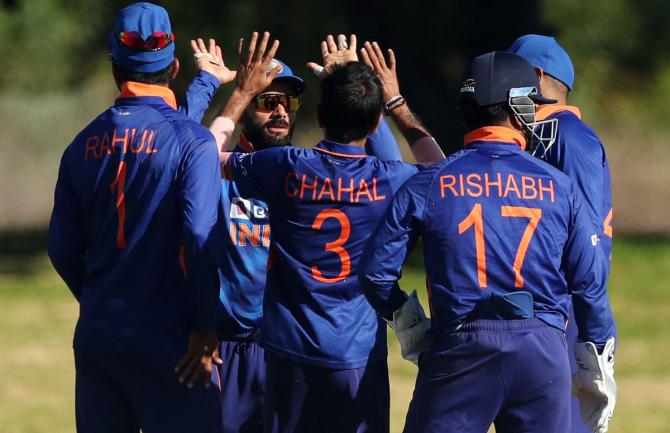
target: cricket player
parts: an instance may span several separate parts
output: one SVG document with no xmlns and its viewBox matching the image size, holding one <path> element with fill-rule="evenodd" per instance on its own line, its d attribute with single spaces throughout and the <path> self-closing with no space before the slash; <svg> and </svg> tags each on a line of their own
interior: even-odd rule
<svg viewBox="0 0 670 433">
<path fill-rule="evenodd" d="M 221 432 L 218 392 L 212 385 L 212 359 L 218 360 L 215 309 L 218 291 L 216 268 L 207 249 L 217 217 L 217 205 L 220 192 L 220 172 L 216 144 L 210 132 L 177 111 L 175 98 L 168 85 L 180 68 L 174 56 L 174 36 L 166 9 L 149 3 L 136 3 L 119 11 L 110 38 L 112 73 L 121 92 L 115 104 L 92 121 L 66 149 L 61 161 L 49 231 L 49 257 L 81 306 L 74 337 L 76 377 L 76 423 L 78 432 L 148 433 Z M 202 377 L 205 387 L 193 387 Z"/>
<path fill-rule="evenodd" d="M 359 290 L 356 273 L 363 245 L 382 214 L 393 194 L 407 178 L 418 171 L 419 167 L 395 161 L 382 161 L 366 155 L 364 147 L 368 136 L 378 123 L 383 104 L 382 85 L 374 71 L 363 63 L 351 62 L 335 68 L 321 81 L 321 99 L 318 112 L 325 139 L 312 149 L 277 147 L 251 153 L 234 153 L 223 163 L 227 177 L 233 179 L 241 196 L 259 198 L 267 204 L 272 234 L 263 309 L 261 336 L 267 359 L 264 432 L 388 432 L 389 403 L 385 327 Z M 393 117 L 405 126 L 426 131 L 415 119 L 405 115 L 409 110 L 404 104 Z M 256 55 L 254 61 L 263 72 L 271 56 Z"/>
<path fill-rule="evenodd" d="M 516 54 L 493 52 L 476 57 L 466 71 L 460 92 L 462 109 L 468 131 L 463 150 L 411 178 L 394 197 L 386 215 L 367 244 L 360 268 L 360 282 L 370 303 L 405 336 L 403 352 L 423 351 L 419 360 L 419 373 L 404 432 L 485 433 L 493 422 L 498 433 L 514 432 L 563 433 L 569 429 L 571 380 L 564 331 L 572 292 L 578 329 L 583 340 L 576 354 L 584 369 L 578 374 L 594 400 L 606 402 L 598 408 L 599 414 L 606 413 L 616 391 L 613 376 L 614 325 L 606 294 L 607 260 L 598 244 L 599 229 L 593 225 L 580 194 L 566 175 L 524 151 L 532 132 L 545 123 L 535 121 L 535 103 L 547 104 L 552 102 L 538 93 L 538 81 L 531 65 Z M 425 322 L 415 297 L 409 297 L 398 287 L 402 264 L 410 248 L 420 235 L 423 239 L 424 258 L 431 315 L 430 332 L 424 337 L 421 323 Z"/>
<path fill-rule="evenodd" d="M 218 328 L 221 341 L 219 349 L 223 362 L 218 368 L 220 375 L 224 433 L 262 432 L 262 406 L 265 387 L 265 352 L 258 342 L 261 323 L 270 237 L 269 212 L 266 202 L 254 197 L 243 198 L 235 181 L 222 179 L 221 200 L 219 206 L 219 222 L 214 242 L 221 284 L 218 312 Z M 250 80 L 246 69 L 239 73 L 238 83 L 221 112 L 214 120 L 210 128 L 220 148 L 227 149 L 236 123 L 241 124 L 240 142 L 233 148 L 235 152 L 250 152 L 277 147 L 290 146 L 300 103 L 299 97 L 305 89 L 305 83 L 284 63 L 274 58 L 269 64 L 269 68 L 278 70 L 276 75 L 263 73 L 255 76 L 259 81 Z M 211 38 L 207 47 L 202 39 L 191 41 L 199 69 L 219 78 L 217 87 L 233 80 L 236 74 L 227 69 L 222 60 L 222 53 Z M 367 137 L 366 150 L 381 160 L 400 160 L 397 144 L 385 120 L 377 129 Z M 331 53 L 328 49 L 323 56 L 324 69 L 346 58 L 356 59 L 355 35 L 351 35 L 351 44 L 335 46 Z M 251 37 L 250 46 L 258 45 L 258 52 L 262 53 L 262 47 L 268 47 L 269 33 L 260 36 L 256 33 Z M 194 97 L 202 92 L 203 83 L 196 82 L 188 88 L 189 102 L 204 105 Z M 332 49 L 335 38 L 329 35 L 326 39 Z M 195 116 L 195 110 L 189 114 Z"/>
<path fill-rule="evenodd" d="M 594 224 L 599 228 L 600 245 L 605 253 L 606 257 L 611 258 L 612 238 L 613 233 L 611 180 L 608 162 L 604 146 L 592 128 L 581 120 L 582 115 L 578 107 L 568 105 L 568 95 L 574 84 L 574 69 L 568 53 L 561 47 L 553 37 L 529 34 L 521 37 L 507 50 L 523 57 L 535 68 L 543 95 L 558 100 L 556 105 L 541 105 L 537 113 L 537 119 L 556 119 L 558 132 L 554 144 L 548 148 L 540 147 L 532 149 L 534 155 L 554 166 L 570 177 L 576 187 L 582 194 L 585 205 Z M 599 421 L 590 416 L 592 412 L 588 399 L 578 399 L 579 392 L 572 400 L 572 425 L 569 432 L 576 433 L 589 433 L 598 429 Z M 567 331 L 567 338 L 569 353 L 574 353 L 574 346 L 578 339 L 578 335 L 573 312 L 571 307 Z M 579 366 L 571 355 L 571 368 L 574 374 Z M 583 406 L 580 411 L 580 401 Z"/>
</svg>

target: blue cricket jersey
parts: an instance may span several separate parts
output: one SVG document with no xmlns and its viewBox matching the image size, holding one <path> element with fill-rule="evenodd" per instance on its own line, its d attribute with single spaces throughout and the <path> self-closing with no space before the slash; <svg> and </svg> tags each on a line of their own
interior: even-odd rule
<svg viewBox="0 0 670 433">
<path fill-rule="evenodd" d="M 575 186 L 582 194 L 594 224 L 601 228 L 601 245 L 607 258 L 611 258 L 613 230 L 612 215 L 612 195 L 610 171 L 604 146 L 593 129 L 584 123 L 581 119 L 581 112 L 577 107 L 569 106 L 554 106 L 550 105 L 541 108 L 537 114 L 538 120 L 551 119 L 558 119 L 557 139 L 542 159 L 563 172 L 572 180 Z"/>
<path fill-rule="evenodd" d="M 331 368 L 359 368 L 370 360 L 386 357 L 386 335 L 385 324 L 372 308 L 360 290 L 356 275 L 361 254 L 367 238 L 377 224 L 393 195 L 407 178 L 418 171 L 418 167 L 396 161 L 381 161 L 374 157 L 367 157 L 363 148 L 323 140 L 314 149 L 276 148 L 246 154 L 234 153 L 229 160 L 228 168 L 242 196 L 259 198 L 268 204 L 272 236 L 263 311 L 262 339 L 265 349 L 295 361 Z"/>
<path fill-rule="evenodd" d="M 261 327 L 263 312 L 263 294 L 265 290 L 268 256 L 270 241 L 270 230 L 268 208 L 264 201 L 253 197 L 243 197 L 235 181 L 225 179 L 221 180 L 221 199 L 219 205 L 219 220 L 215 236 L 214 249 L 220 280 L 220 304 L 217 312 L 219 337 L 223 340 L 247 336 Z M 220 85 L 220 81 L 208 72 L 200 71 L 187 90 L 184 107 L 188 116 L 196 121 L 200 121 L 213 95 Z M 382 160 L 402 160 L 399 147 L 384 117 L 376 129 L 369 137 L 366 144 L 366 152 Z M 235 152 L 255 152 L 253 145 L 242 134 Z"/>
<path fill-rule="evenodd" d="M 488 127 L 476 130 L 466 136 L 466 148 L 410 179 L 398 193 L 365 250 L 360 271 L 361 282 L 369 301 L 387 318 L 407 299 L 397 283 L 401 276 L 401 267 L 411 245 L 418 236 L 422 236 L 433 332 L 451 329 L 466 321 L 476 319 L 478 310 L 493 294 L 500 295 L 520 290 L 532 292 L 534 313 L 540 319 L 561 330 L 565 329 L 571 293 L 581 339 L 602 345 L 614 332 L 614 323 L 606 294 L 607 260 L 598 244 L 598 228 L 593 225 L 587 208 L 569 178 L 558 170 L 522 151 L 526 139 L 518 131 L 500 127 Z"/>
<path fill-rule="evenodd" d="M 115 104 L 90 123 L 65 150 L 61 162 L 49 232 L 49 255 L 54 266 L 80 303 L 80 315 L 75 332 L 74 345 L 75 350 L 104 352 L 123 357 L 161 353 L 174 354 L 185 350 L 190 330 L 209 331 L 215 328 L 215 306 L 218 289 L 216 270 L 208 248 L 217 216 L 217 206 L 220 189 L 220 172 L 217 148 L 211 133 L 176 110 L 174 95 L 167 87 L 126 82 Z"/>
</svg>

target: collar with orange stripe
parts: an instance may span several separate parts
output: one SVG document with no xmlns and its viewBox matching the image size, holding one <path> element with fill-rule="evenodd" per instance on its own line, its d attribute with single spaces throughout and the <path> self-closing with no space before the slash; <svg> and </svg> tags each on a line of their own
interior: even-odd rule
<svg viewBox="0 0 670 433">
<path fill-rule="evenodd" d="M 526 147 L 526 139 L 523 133 L 517 130 L 511 128 L 499 126 L 486 126 L 472 131 L 465 135 L 464 140 L 464 145 L 467 146 L 474 142 L 496 142 L 516 144 L 524 151 Z"/>
<path fill-rule="evenodd" d="M 320 152 L 335 156 L 350 158 L 366 158 L 367 156 L 365 149 L 359 146 L 334 142 L 334 141 L 323 140 L 312 149 Z"/>
<path fill-rule="evenodd" d="M 176 110 L 177 108 L 176 98 L 172 90 L 164 86 L 147 84 L 131 81 L 127 81 L 122 84 L 121 91 L 117 98 L 125 98 L 149 96 L 163 98 L 167 104 Z"/>
<path fill-rule="evenodd" d="M 539 121 L 547 119 L 550 116 L 556 113 L 564 111 L 568 111 L 573 113 L 577 118 L 581 119 L 582 115 L 580 110 L 577 106 L 561 105 L 545 105 L 537 110 L 536 115 L 536 120 Z"/>
</svg>

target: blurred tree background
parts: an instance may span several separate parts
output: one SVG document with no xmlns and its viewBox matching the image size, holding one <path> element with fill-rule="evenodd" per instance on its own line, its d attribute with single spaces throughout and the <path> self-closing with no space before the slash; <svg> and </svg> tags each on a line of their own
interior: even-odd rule
<svg viewBox="0 0 670 433">
<path fill-rule="evenodd" d="M 255 30 L 268 30 L 281 41 L 279 56 L 309 82 L 295 142 L 300 145 L 311 145 L 318 136 L 313 113 L 318 97 L 318 83 L 304 65 L 309 60 L 319 60 L 319 42 L 329 33 L 356 33 L 360 41 L 375 40 L 397 52 L 402 91 L 448 153 L 460 148 L 463 132 L 456 106 L 457 86 L 464 68 L 473 55 L 508 47 L 517 37 L 526 33 L 553 34 L 571 55 L 576 69 L 576 85 L 570 101 L 582 108 L 585 120 L 595 126 L 608 148 L 614 178 L 615 222 L 618 233 L 670 233 L 670 206 L 665 186 L 670 183 L 670 167 L 666 139 L 670 126 L 670 55 L 670 3 L 660 0 L 592 0 L 529 0 L 522 2 L 492 2 L 480 0 L 421 1 L 381 0 L 322 2 L 302 0 L 204 0 L 187 2 L 157 1 L 170 11 L 176 36 L 178 56 L 183 60 L 182 72 L 174 87 L 180 98 L 194 72 L 188 40 L 197 37 L 215 37 L 223 48 L 228 66 L 235 68 L 237 40 Z M 131 2 L 116 0 L 4 0 L 0 1 L 0 116 L 2 120 L 0 158 L 0 229 L 45 226 L 52 203 L 52 192 L 60 154 L 77 132 L 98 113 L 111 104 L 116 93 L 107 58 L 107 43 L 115 12 Z M 210 120 L 222 103 L 229 89 L 221 89 L 206 120 Z"/>
</svg>

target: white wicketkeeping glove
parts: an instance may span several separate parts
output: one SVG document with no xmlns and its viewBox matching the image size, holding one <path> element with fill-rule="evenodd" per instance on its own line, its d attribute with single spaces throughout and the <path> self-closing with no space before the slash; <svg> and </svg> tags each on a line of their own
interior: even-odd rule
<svg viewBox="0 0 670 433">
<path fill-rule="evenodd" d="M 612 336 L 606 343 L 602 354 L 598 354 L 597 350 L 594 344 L 590 342 L 575 342 L 575 356 L 580 369 L 573 376 L 573 393 L 577 395 L 579 399 L 582 421 L 591 427 L 594 433 L 606 433 L 616 402 L 617 387 L 614 378 L 614 358 L 615 340 Z"/>
<path fill-rule="evenodd" d="M 416 289 L 409 296 L 406 302 L 398 310 L 393 313 L 393 320 L 389 322 L 395 333 L 398 338 L 401 349 L 401 354 L 403 358 L 416 364 L 420 355 L 425 349 L 427 344 L 426 337 L 426 333 L 430 327 L 430 319 L 426 318 L 423 308 L 419 302 Z"/>
</svg>

